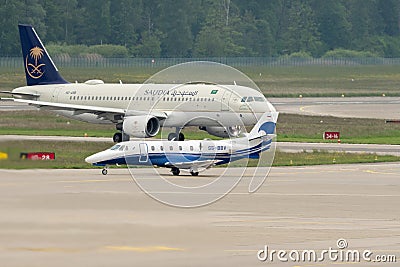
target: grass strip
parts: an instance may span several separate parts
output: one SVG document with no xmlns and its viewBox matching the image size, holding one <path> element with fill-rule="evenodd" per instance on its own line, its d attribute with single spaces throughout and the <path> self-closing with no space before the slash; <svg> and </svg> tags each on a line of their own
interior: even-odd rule
<svg viewBox="0 0 400 267">
<path fill-rule="evenodd" d="M 400 144 L 400 124 L 393 123 L 391 124 L 385 123 L 385 120 L 375 119 L 347 118 L 320 116 L 310 116 L 291 114 L 280 114 L 277 125 L 278 141 L 295 142 L 331 142 L 322 138 L 324 131 L 339 131 L 341 134 L 341 143 L 378 144 Z M 17 135 L 44 135 L 67 136 L 80 136 L 103 137 L 107 137 L 111 138 L 116 131 L 114 125 L 110 124 L 103 125 L 87 123 L 68 119 L 47 111 L 5 111 L 0 118 L 0 135 L 8 134 Z M 197 140 L 206 138 L 217 139 L 221 139 L 210 135 L 207 132 L 198 130 L 196 127 L 189 127 L 182 130 L 187 139 Z M 169 132 L 174 132 L 174 129 L 162 128 L 162 138 L 166 138 Z M 155 137 L 160 138 L 161 132 Z"/>
<path fill-rule="evenodd" d="M 70 169 L 95 168 L 83 160 L 90 155 L 105 149 L 111 147 L 112 142 L 61 142 L 39 141 L 32 142 L 30 141 L 12 141 L 10 142 L 0 142 L 0 152 L 4 152 L 8 154 L 8 159 L 0 160 L 0 169 Z M 392 156 L 380 156 L 373 154 L 359 154 L 339 152 L 333 153 L 315 151 L 313 152 L 288 153 L 277 151 L 274 160 L 273 166 L 298 166 L 309 165 L 332 164 L 366 163 L 379 162 L 389 162 L 400 161 L 400 157 Z M 57 159 L 50 161 L 36 161 L 20 159 L 20 152 L 55 152 Z M 259 162 L 255 160 L 249 160 L 248 166 L 255 167 Z M 242 166 L 244 161 L 233 162 L 231 166 Z"/>
</svg>

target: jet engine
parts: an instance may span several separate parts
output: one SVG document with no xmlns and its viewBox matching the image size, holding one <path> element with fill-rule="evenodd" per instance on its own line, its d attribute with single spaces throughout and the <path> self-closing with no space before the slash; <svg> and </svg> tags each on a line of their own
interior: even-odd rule
<svg viewBox="0 0 400 267">
<path fill-rule="evenodd" d="M 123 122 L 122 128 L 124 133 L 127 134 L 132 137 L 142 138 L 155 136 L 159 131 L 160 129 L 160 124 L 159 120 L 155 117 L 150 115 L 143 115 L 139 116 L 130 116 L 125 118 Z"/>
<path fill-rule="evenodd" d="M 238 137 L 242 131 L 242 127 L 240 126 L 231 126 L 227 127 L 217 126 L 210 126 L 204 127 L 206 126 L 200 126 L 199 129 L 202 130 L 206 131 L 210 134 L 218 137 L 225 138 L 234 137 Z"/>
</svg>

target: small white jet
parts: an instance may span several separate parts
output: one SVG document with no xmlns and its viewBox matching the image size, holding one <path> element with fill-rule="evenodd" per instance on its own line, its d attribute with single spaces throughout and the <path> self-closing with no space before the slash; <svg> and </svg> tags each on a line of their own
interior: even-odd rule
<svg viewBox="0 0 400 267">
<path fill-rule="evenodd" d="M 193 176 L 197 176 L 200 172 L 212 167 L 212 166 L 224 164 L 245 158 L 259 158 L 260 153 L 271 148 L 273 137 L 275 137 L 275 127 L 278 116 L 278 112 L 266 112 L 260 119 L 251 131 L 243 137 L 234 138 L 216 141 L 211 140 L 169 141 L 162 140 L 156 141 L 152 140 L 128 141 L 119 143 L 104 151 L 99 152 L 86 158 L 85 161 L 96 166 L 104 166 L 102 172 L 103 176 L 107 174 L 107 166 L 112 165 L 129 165 L 127 166 L 139 165 L 156 166 L 170 168 L 173 175 L 179 175 L 181 169 L 188 170 Z"/>
<path fill-rule="evenodd" d="M 268 111 L 276 111 L 273 107 L 258 90 L 234 84 L 230 85 L 219 85 L 202 82 L 195 82 L 183 84 L 126 84 L 107 84 L 100 80 L 89 80 L 83 83 L 69 83 L 60 74 L 33 27 L 29 25 L 19 25 L 19 30 L 26 77 L 27 85 L 10 91 L 1 91 L 13 96 L 12 100 L 33 105 L 40 108 L 50 110 L 67 117 L 91 123 L 106 123 L 115 124 L 117 131 L 112 138 L 116 142 L 129 139 L 129 136 L 138 138 L 155 136 L 159 131 L 161 126 L 166 127 L 173 127 L 177 130 L 169 135 L 168 140 L 185 140 L 181 130 L 184 126 L 197 126 L 213 135 L 221 137 L 238 136 L 243 126 L 251 126 L 255 124 L 262 114 Z"/>
</svg>

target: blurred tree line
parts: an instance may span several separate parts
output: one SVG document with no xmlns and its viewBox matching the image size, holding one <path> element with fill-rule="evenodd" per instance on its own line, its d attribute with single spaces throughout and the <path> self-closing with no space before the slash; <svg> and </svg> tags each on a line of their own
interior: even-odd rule
<svg viewBox="0 0 400 267">
<path fill-rule="evenodd" d="M 396 0 L 119 0 L 0 0 L 0 55 L 19 55 L 20 51 L 17 23 L 32 24 L 45 43 L 51 45 L 52 51 L 68 54 L 96 53 L 108 56 L 163 57 L 274 56 L 289 55 L 299 53 L 306 56 L 320 57 L 335 50 L 344 51 L 350 50 L 367 52 L 372 55 L 387 57 L 400 57 L 400 1 Z"/>
</svg>

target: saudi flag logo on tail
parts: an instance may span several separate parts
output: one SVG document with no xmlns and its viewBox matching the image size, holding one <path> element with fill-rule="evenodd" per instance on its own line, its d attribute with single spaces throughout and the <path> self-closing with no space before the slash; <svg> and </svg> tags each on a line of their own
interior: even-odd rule
<svg viewBox="0 0 400 267">
<path fill-rule="evenodd" d="M 211 94 L 217 94 L 218 90 L 213 90 L 212 89 Z"/>
</svg>

